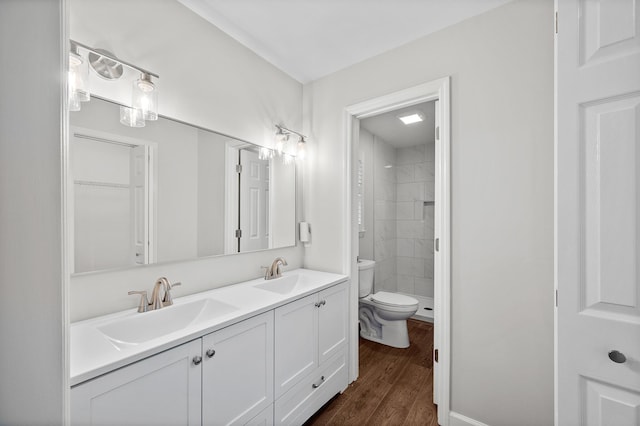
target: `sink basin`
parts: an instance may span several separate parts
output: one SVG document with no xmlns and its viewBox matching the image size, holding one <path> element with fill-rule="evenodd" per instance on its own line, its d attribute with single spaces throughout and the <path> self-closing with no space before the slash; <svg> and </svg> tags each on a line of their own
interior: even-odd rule
<svg viewBox="0 0 640 426">
<path fill-rule="evenodd" d="M 236 311 L 237 307 L 209 298 L 163 308 L 159 310 L 136 314 L 98 327 L 99 331 L 118 349 L 122 349 L 142 343 L 182 329 L 192 324 L 209 320 Z"/>
<path fill-rule="evenodd" d="M 260 289 L 284 295 L 304 290 L 310 286 L 297 275 L 288 275 L 280 278 L 272 279 L 256 285 L 253 287 Z"/>
</svg>

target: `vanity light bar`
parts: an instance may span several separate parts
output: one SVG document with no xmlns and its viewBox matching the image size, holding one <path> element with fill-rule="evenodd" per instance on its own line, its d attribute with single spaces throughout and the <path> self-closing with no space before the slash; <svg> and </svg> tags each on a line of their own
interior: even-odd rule
<svg viewBox="0 0 640 426">
<path fill-rule="evenodd" d="M 71 46 L 75 45 L 97 55 L 126 66 L 143 74 L 146 74 L 155 78 L 159 78 L 159 75 L 140 67 L 118 58 L 103 51 L 100 51 L 86 45 L 70 39 Z"/>
<path fill-rule="evenodd" d="M 278 130 L 278 133 L 289 134 L 294 134 L 300 137 L 304 141 L 306 142 L 307 136 L 304 135 L 296 131 L 292 130 L 280 125 L 276 124 L 275 126 Z"/>
</svg>

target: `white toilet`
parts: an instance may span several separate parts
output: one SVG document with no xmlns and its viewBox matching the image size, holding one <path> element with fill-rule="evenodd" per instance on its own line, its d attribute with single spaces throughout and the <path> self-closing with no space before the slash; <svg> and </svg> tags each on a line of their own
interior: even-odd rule
<svg viewBox="0 0 640 426">
<path fill-rule="evenodd" d="M 360 336 L 369 340 L 398 348 L 406 348 L 410 346 L 406 320 L 418 311 L 418 301 L 409 296 L 382 291 L 372 294 L 374 278 L 375 261 L 362 259 L 358 261 L 359 277 L 359 310 Z"/>
</svg>

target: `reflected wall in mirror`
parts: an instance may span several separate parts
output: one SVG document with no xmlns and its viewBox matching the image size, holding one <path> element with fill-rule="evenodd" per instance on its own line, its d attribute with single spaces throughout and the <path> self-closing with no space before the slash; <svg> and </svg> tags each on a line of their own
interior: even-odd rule
<svg viewBox="0 0 640 426">
<path fill-rule="evenodd" d="M 149 123 L 143 128 L 130 128 L 119 123 L 119 105 L 93 97 L 81 110 L 70 114 L 69 217 L 73 257 L 72 272 L 77 273 L 131 267 L 139 265 L 291 246 L 295 245 L 296 172 L 294 162 L 271 156 L 267 149 L 214 132 L 164 118 Z"/>
</svg>

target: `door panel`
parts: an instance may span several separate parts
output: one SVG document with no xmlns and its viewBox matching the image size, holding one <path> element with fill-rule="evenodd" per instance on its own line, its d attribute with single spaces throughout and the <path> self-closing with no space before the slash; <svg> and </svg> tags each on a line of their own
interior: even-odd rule
<svg viewBox="0 0 640 426">
<path fill-rule="evenodd" d="M 203 337 L 203 368 L 202 389 L 203 407 L 202 416 L 204 425 L 245 424 L 273 403 L 273 312 L 266 312 Z"/>
<path fill-rule="evenodd" d="M 276 399 L 305 377 L 318 366 L 318 309 L 315 305 L 318 300 L 317 294 L 313 294 L 275 309 L 275 395 Z"/>
<path fill-rule="evenodd" d="M 240 251 L 254 251 L 269 248 L 268 200 L 269 196 L 269 160 L 261 160 L 256 152 L 240 149 L 240 158 L 241 169 L 240 178 L 240 201 L 239 212 L 242 235 L 240 239 Z"/>
<path fill-rule="evenodd" d="M 556 40 L 556 274 L 557 299 L 556 322 L 557 355 L 556 368 L 556 425 L 639 425 L 640 384 L 640 287 L 637 268 L 639 264 L 640 162 L 640 6 L 639 0 L 556 0 L 558 22 Z M 626 361 L 609 355 L 613 349 L 623 353 Z"/>
</svg>

